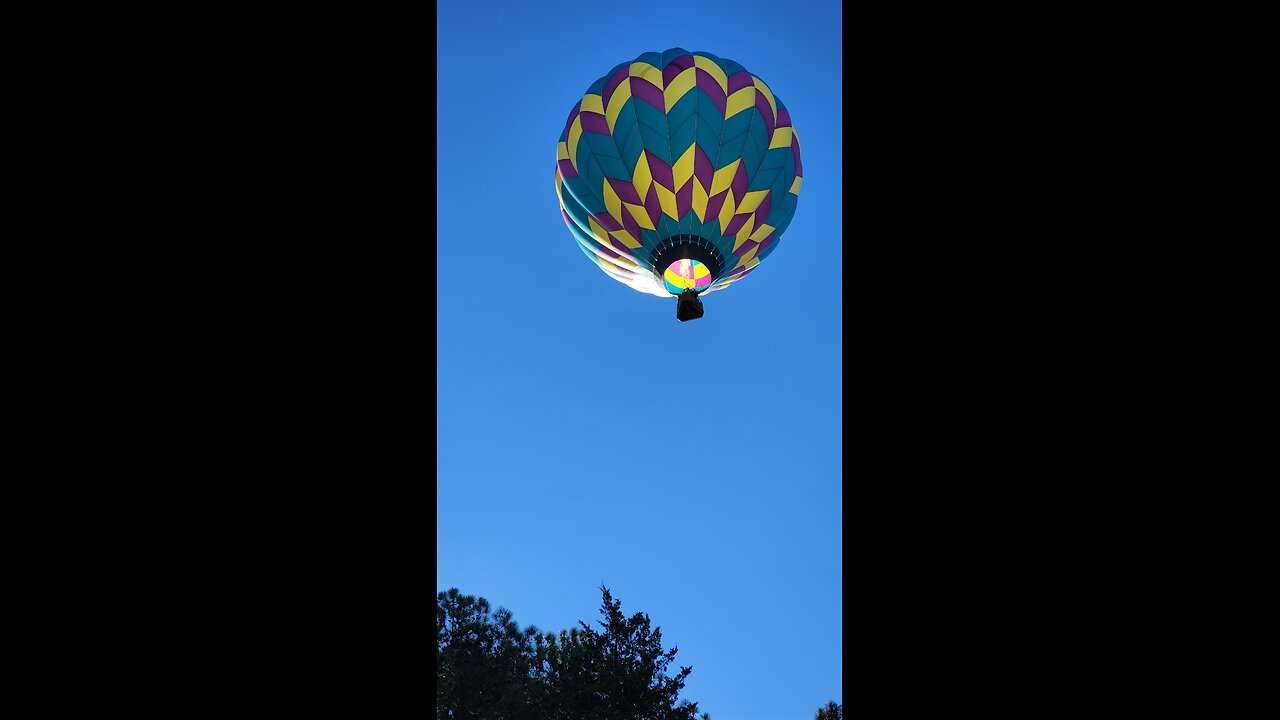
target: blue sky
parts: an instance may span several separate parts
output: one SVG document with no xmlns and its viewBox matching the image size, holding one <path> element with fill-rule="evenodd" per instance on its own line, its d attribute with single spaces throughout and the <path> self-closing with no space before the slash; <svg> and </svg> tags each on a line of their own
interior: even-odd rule
<svg viewBox="0 0 1280 720">
<path fill-rule="evenodd" d="M 717 720 L 808 719 L 827 700 L 841 701 L 842 553 L 841 9 L 836 2 L 654 4 L 442 2 L 438 9 L 437 92 L 437 591 L 455 587 L 511 609 L 520 623 L 555 631 L 598 618 L 599 584 L 609 585 L 627 613 L 645 611 L 680 650 L 677 662 L 695 667 L 683 695 Z M 609 278 L 584 256 L 563 223 L 554 188 L 555 145 L 570 109 L 592 82 L 619 63 L 675 46 L 735 60 L 766 82 L 789 108 L 802 148 L 804 179 L 794 220 L 774 251 L 748 278 L 704 298 L 705 318 L 682 324 L 675 319 L 675 300 L 641 294 Z"/>
</svg>

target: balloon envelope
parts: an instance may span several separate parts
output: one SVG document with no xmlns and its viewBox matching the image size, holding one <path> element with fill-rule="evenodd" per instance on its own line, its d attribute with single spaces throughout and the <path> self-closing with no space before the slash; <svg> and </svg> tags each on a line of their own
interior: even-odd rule
<svg viewBox="0 0 1280 720">
<path fill-rule="evenodd" d="M 747 275 L 776 248 L 795 212 L 802 176 L 799 142 L 788 109 L 766 84 L 736 62 L 705 53 L 676 49 L 644 54 L 633 61 L 619 64 L 591 85 L 571 111 L 557 145 L 555 183 L 564 219 L 583 252 L 609 276 L 639 291 L 667 298 L 693 288 L 700 293 L 720 290 Z"/>
</svg>

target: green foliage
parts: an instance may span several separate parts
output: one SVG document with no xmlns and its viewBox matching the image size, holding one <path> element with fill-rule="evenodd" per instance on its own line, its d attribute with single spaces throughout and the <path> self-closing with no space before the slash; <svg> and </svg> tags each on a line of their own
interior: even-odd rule
<svg viewBox="0 0 1280 720">
<path fill-rule="evenodd" d="M 697 703 L 676 701 L 692 668 L 683 666 L 672 676 L 668 671 L 679 650 L 663 650 L 660 631 L 643 612 L 627 618 L 607 588 L 602 587 L 601 630 L 580 621 L 580 628 L 543 635 L 533 626 L 521 631 L 509 612 L 501 608 L 491 615 L 488 601 L 460 594 L 456 588 L 437 595 L 437 720 L 496 720 L 697 720 Z"/>
<path fill-rule="evenodd" d="M 513 620 L 510 612 L 502 608 L 491 615 L 488 600 L 460 594 L 456 588 L 437 595 L 437 718 L 503 718 L 507 720 L 532 720 L 541 717 L 536 711 L 545 692 L 539 665 L 539 644 L 533 641 L 538 631 L 531 627 L 522 632 Z"/>
<path fill-rule="evenodd" d="M 842 716 L 842 706 L 838 705 L 834 702 L 828 702 L 825 706 L 819 709 L 816 714 L 815 720 L 841 720 Z"/>
</svg>

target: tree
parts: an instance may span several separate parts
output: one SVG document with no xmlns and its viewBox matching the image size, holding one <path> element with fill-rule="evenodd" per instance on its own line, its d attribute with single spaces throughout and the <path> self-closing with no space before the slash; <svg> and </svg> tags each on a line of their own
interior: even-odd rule
<svg viewBox="0 0 1280 720">
<path fill-rule="evenodd" d="M 661 642 L 661 629 L 653 627 L 647 614 L 637 613 L 629 618 L 625 616 L 607 588 L 602 586 L 601 632 L 582 621 L 580 627 L 560 634 L 559 638 L 549 637 L 550 649 L 548 657 L 551 692 L 548 717 L 557 719 L 596 718 L 600 720 L 697 720 L 697 704 L 689 701 L 677 703 L 679 694 L 693 668 L 681 666 L 674 678 L 667 673 L 678 652 L 677 646 L 664 652 Z"/>
<path fill-rule="evenodd" d="M 535 720 L 545 692 L 545 676 L 540 667 L 536 628 L 519 629 L 508 610 L 501 608 L 491 615 L 488 600 L 462 595 L 455 589 L 437 595 L 437 720 L 464 718 L 479 720 L 493 718 L 508 720 Z"/>
<path fill-rule="evenodd" d="M 824 707 L 818 709 L 815 720 L 841 720 L 842 716 L 842 706 L 832 701 L 827 703 Z"/>
<path fill-rule="evenodd" d="M 673 677 L 668 671 L 679 649 L 663 650 L 660 631 L 643 612 L 626 618 L 607 588 L 602 587 L 600 631 L 582 621 L 579 628 L 544 635 L 531 626 L 521 631 L 508 610 L 501 608 L 491 615 L 488 600 L 460 594 L 456 588 L 437 595 L 437 720 L 534 720 L 697 720 L 697 703 L 677 700 L 692 667 L 681 667 Z"/>
</svg>

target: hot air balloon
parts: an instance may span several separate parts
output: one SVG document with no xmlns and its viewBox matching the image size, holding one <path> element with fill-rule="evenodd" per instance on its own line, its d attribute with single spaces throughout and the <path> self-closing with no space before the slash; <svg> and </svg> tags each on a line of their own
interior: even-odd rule
<svg viewBox="0 0 1280 720">
<path fill-rule="evenodd" d="M 705 53 L 674 48 L 661 53 L 651 52 L 617 66 L 592 84 L 571 111 L 557 145 L 555 184 L 564 220 L 583 252 L 611 277 L 638 291 L 662 297 L 678 296 L 677 317 L 681 322 L 703 316 L 700 295 L 722 289 L 746 276 L 775 249 L 795 212 L 802 177 L 799 144 L 788 110 L 767 85 L 736 62 Z"/>
</svg>

